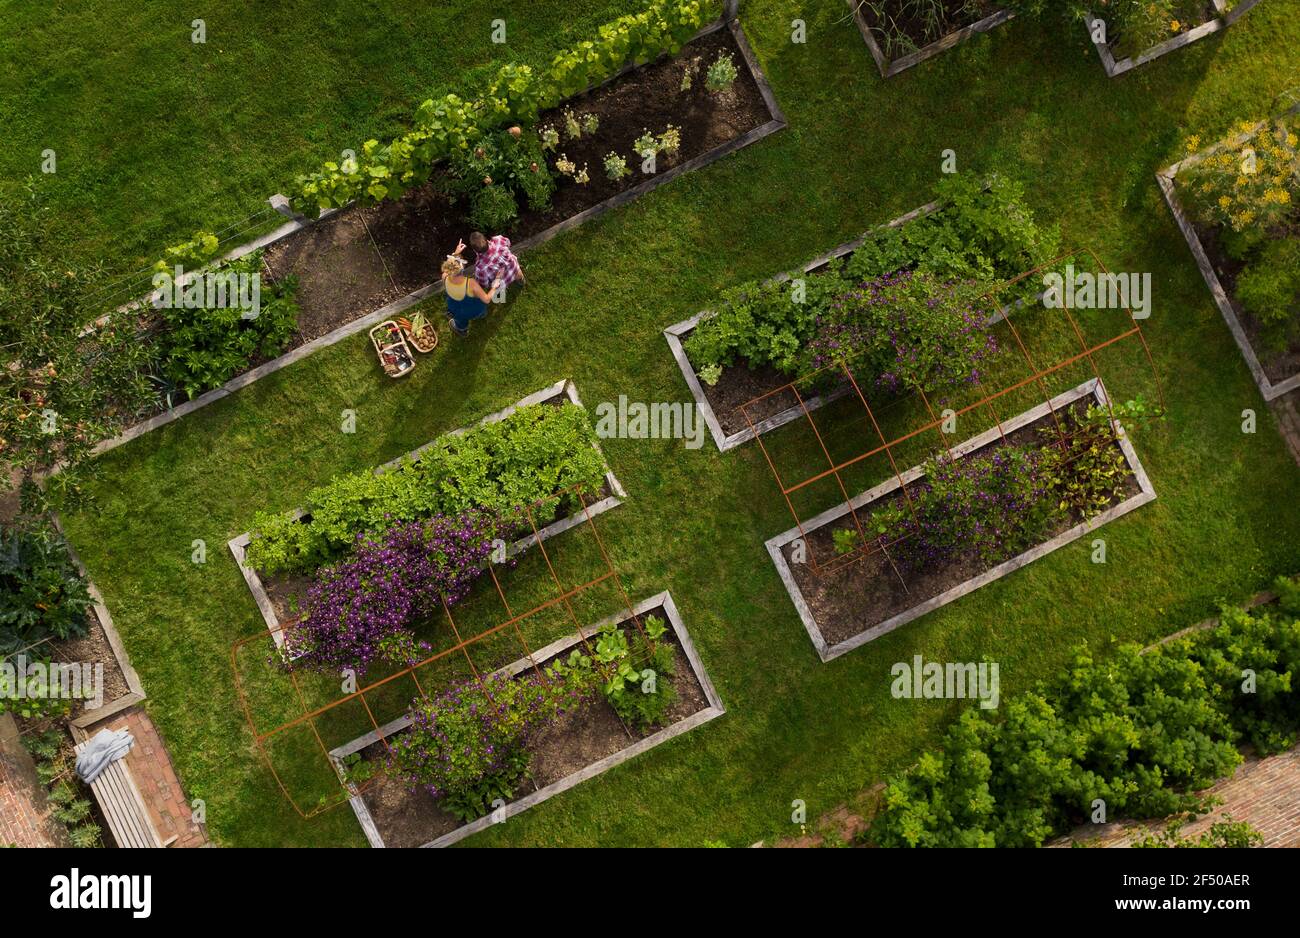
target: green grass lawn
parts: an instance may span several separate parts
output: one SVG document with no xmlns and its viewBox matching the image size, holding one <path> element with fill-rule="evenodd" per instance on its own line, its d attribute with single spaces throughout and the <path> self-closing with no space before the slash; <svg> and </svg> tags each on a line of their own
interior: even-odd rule
<svg viewBox="0 0 1300 938">
<path fill-rule="evenodd" d="M 637 6 L 636 0 L 514 0 L 508 14 L 471 0 L 418 4 L 390 0 L 338 3 L 290 0 L 273 4 L 228 0 L 200 7 L 178 0 L 142 4 L 128 0 L 72 0 L 52 6 L 0 0 L 0 59 L 0 125 L 5 126 L 5 144 L 0 150 L 0 180 L 15 180 L 41 172 L 42 151 L 55 150 L 58 172 L 42 178 L 54 207 L 62 210 L 59 231 L 77 260 L 102 260 L 120 277 L 150 265 L 166 247 L 202 227 L 218 231 L 266 209 L 269 195 L 287 191 L 293 177 L 373 137 L 384 139 L 405 128 L 416 104 L 436 91 L 455 91 L 472 98 L 500 62 L 511 57 L 541 61 L 587 35 L 596 26 Z M 507 46 L 491 43 L 491 22 L 507 16 Z M 192 42 L 193 19 L 205 20 L 206 43 Z"/>
<path fill-rule="evenodd" d="M 400 383 L 382 377 L 362 336 L 337 345 L 102 458 L 96 505 L 64 521 L 112 610 L 191 797 L 206 799 L 211 833 L 223 845 L 365 844 L 346 806 L 304 822 L 291 809 L 258 757 L 232 688 L 231 643 L 265 629 L 225 545 L 260 508 L 289 509 L 332 475 L 378 464 L 560 378 L 573 377 L 585 401 L 690 399 L 660 330 L 708 305 L 722 287 L 789 267 L 927 200 L 945 148 L 955 150 L 960 168 L 1019 177 L 1039 218 L 1059 221 L 1066 246 L 1092 246 L 1111 270 L 1151 271 L 1156 297 L 1145 328 L 1164 386 L 1169 418 L 1133 434 L 1159 500 L 1104 528 L 1109 563 L 1091 564 L 1089 537 L 829 664 L 820 664 L 762 545 L 792 522 L 756 443 L 724 455 L 670 441 L 606 440 L 602 447 L 631 498 L 598 523 L 633 599 L 670 588 L 729 713 L 715 721 L 470 840 L 475 845 L 696 845 L 713 838 L 736 846 L 791 833 L 790 801 L 803 798 L 812 818 L 914 760 L 958 710 L 957 702 L 892 700 L 889 666 L 900 659 L 999 660 L 1005 695 L 1058 671 L 1075 642 L 1150 641 L 1209 615 L 1221 599 L 1242 598 L 1300 565 L 1300 477 L 1158 192 L 1153 171 L 1172 160 L 1185 133 L 1212 139 L 1238 117 L 1259 117 L 1296 78 L 1300 25 L 1291 0 L 1268 0 L 1231 29 L 1112 82 L 1080 37 L 1019 21 L 884 83 L 844 8 L 760 0 L 742 4 L 742 20 L 791 127 L 553 242 L 527 258 L 531 286 L 464 343 L 444 334 L 440 350 Z M 195 93 L 247 133 L 204 142 L 194 165 L 163 155 L 151 132 L 180 133 L 156 122 L 157 81 L 136 73 L 123 97 L 110 72 L 79 79 L 71 62 L 27 94 L 80 102 L 79 122 L 99 126 L 98 99 L 114 99 L 121 141 L 85 136 L 86 159 L 108 161 L 96 188 L 61 189 L 69 227 L 88 224 L 81 247 L 93 252 L 128 237 L 130 258 L 149 243 L 242 213 L 248 201 L 278 189 L 307 156 L 280 146 L 341 147 L 381 127 L 418 97 L 440 90 L 473 54 L 434 64 L 432 48 L 465 41 L 465 24 L 429 15 L 413 36 L 371 24 L 372 5 L 350 14 L 371 27 L 349 31 L 285 11 L 276 25 L 221 3 L 263 65 L 255 77 L 208 79 L 202 69 L 165 69 L 173 94 Z M 518 23 L 552 25 L 510 52 L 532 60 L 602 15 L 594 3 L 519 6 Z M 1115 397 L 1150 392 L 1145 360 L 1128 348 L 1103 363 Z M 133 41 L 110 57 L 147 60 L 160 32 L 156 13 Z M 29 147 L 72 115 L 37 113 L 18 126 Z M 578 536 L 554 542 L 578 570 L 588 553 Z M 285 749 L 286 775 L 309 775 L 308 753 Z M 293 65 L 305 48 L 325 57 L 338 74 Z M 808 16 L 808 43 L 789 42 L 792 17 Z M 1240 433 L 1243 408 L 1260 414 L 1259 433 Z M 208 564 L 190 563 L 193 539 L 207 541 Z M 339 432 L 342 410 L 357 411 L 357 433 Z M 118 143 L 141 153 L 123 170 Z M 523 591 L 540 574 L 514 570 Z"/>
</svg>

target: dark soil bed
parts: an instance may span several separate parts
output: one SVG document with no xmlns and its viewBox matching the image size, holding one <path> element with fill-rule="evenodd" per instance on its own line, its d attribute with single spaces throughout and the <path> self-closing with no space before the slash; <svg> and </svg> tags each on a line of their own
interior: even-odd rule
<svg viewBox="0 0 1300 938">
<path fill-rule="evenodd" d="M 922 13 L 928 12 L 929 4 L 910 4 L 900 13 L 897 0 L 869 0 L 861 6 L 861 12 L 885 55 L 892 60 L 900 58 L 998 12 L 1002 7 L 991 0 L 938 0 L 937 5 L 943 9 L 942 24 L 936 29 Z M 885 13 L 885 18 L 877 14 L 877 6 Z"/>
<path fill-rule="evenodd" d="M 532 746 L 531 777 L 516 791 L 516 799 L 556 782 L 658 731 L 643 732 L 634 727 L 626 728 L 603 696 L 598 696 L 589 706 L 566 716 L 539 735 Z M 362 796 L 387 847 L 418 847 L 458 828 L 464 823 L 439 807 L 439 801 L 422 788 L 412 791 L 404 781 L 384 776 L 371 783 Z M 677 695 L 663 723 L 668 727 L 708 707 L 707 697 L 671 631 L 664 639 L 673 641 L 677 666 L 672 681 Z M 385 746 L 381 741 L 362 750 L 363 759 L 385 762 Z M 667 614 L 661 607 L 640 616 L 655 615 L 667 621 Z M 543 667 L 554 658 L 538 663 Z"/>
<path fill-rule="evenodd" d="M 677 156 L 660 155 L 659 173 L 720 146 L 767 122 L 771 115 L 730 29 L 722 28 L 686 46 L 678 55 L 637 69 L 564 103 L 576 113 L 599 116 L 599 132 L 557 147 L 580 167 L 586 163 L 591 181 L 582 187 L 556 173 L 558 185 L 550 211 L 533 213 L 524 206 L 509 236 L 516 242 L 539 233 L 644 181 L 631 144 L 646 128 L 658 134 L 670 123 L 681 129 L 682 145 Z M 460 206 L 452 206 L 434 181 L 391 203 L 345 210 L 269 246 L 264 257 L 275 279 L 294 273 L 299 279 L 300 331 L 294 345 L 319 337 L 439 278 L 439 263 L 469 231 Z M 724 51 L 732 54 L 739 74 L 730 90 L 713 96 L 704 89 L 703 69 Z M 627 157 L 632 174 L 615 183 L 607 179 L 601 164 L 611 149 Z M 692 63 L 701 66 L 689 91 L 680 91 L 683 73 Z M 541 114 L 538 125 L 557 123 L 563 108 Z"/>
<path fill-rule="evenodd" d="M 1245 262 L 1229 257 L 1222 247 L 1219 226 L 1205 226 L 1193 220 L 1194 227 L 1252 349 L 1269 381 L 1276 384 L 1300 373 L 1300 327 L 1294 330 L 1290 341 L 1280 349 L 1258 320 L 1241 305 L 1235 297 L 1237 280 L 1246 266 Z M 1294 222 L 1300 228 L 1300 216 Z"/>
<path fill-rule="evenodd" d="M 835 530 L 854 528 L 852 513 L 806 533 L 807 563 L 791 563 L 792 544 L 782 548 L 791 573 L 827 644 L 839 644 L 978 575 L 996 565 L 973 558 L 956 559 L 934 569 L 905 572 L 906 589 L 885 555 L 878 550 L 851 558 L 836 556 L 833 539 Z M 1032 444 L 1044 438 L 1042 432 L 1054 430 L 1053 416 L 1049 414 L 1007 435 L 1006 442 L 999 438 L 974 452 L 989 455 L 1006 445 Z M 904 497 L 898 490 L 856 510 L 863 522 L 872 512 Z M 1061 517 L 1037 542 L 1042 543 L 1080 523 L 1081 517 Z M 1119 501 L 1127 500 L 1141 491 L 1136 479 L 1130 474 L 1125 481 Z M 1090 395 L 1072 407 L 1082 409 L 1094 400 Z M 813 560 L 821 572 L 814 571 Z"/>
</svg>

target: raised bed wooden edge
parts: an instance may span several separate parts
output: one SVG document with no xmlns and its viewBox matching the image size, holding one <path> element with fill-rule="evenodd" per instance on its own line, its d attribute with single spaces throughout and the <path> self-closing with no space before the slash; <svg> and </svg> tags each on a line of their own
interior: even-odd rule
<svg viewBox="0 0 1300 938">
<path fill-rule="evenodd" d="M 702 321 L 713 315 L 713 310 L 705 310 L 662 330 L 663 334 L 714 440 L 720 451 L 725 452 L 801 417 L 806 411 L 810 412 L 845 396 L 851 389 L 843 387 L 807 399 L 802 406 L 796 405 L 762 420 L 752 426 L 729 435 L 723 430 L 684 348 L 685 337 Z M 876 231 L 899 227 L 937 210 L 940 204 L 936 201 L 921 206 L 819 256 L 802 267 L 802 274 L 812 274 L 833 260 L 850 254 L 862 246 Z M 769 279 L 768 283 L 780 283 L 792 278 L 788 271 Z M 990 320 L 991 326 L 1007 316 L 1007 307 L 1003 307 Z"/>
<path fill-rule="evenodd" d="M 950 33 L 931 43 L 891 61 L 877 42 L 862 10 L 862 0 L 847 0 L 852 15 L 877 66 L 882 78 L 888 78 L 946 51 L 978 34 L 990 31 L 1014 18 L 1014 11 L 1000 10 L 974 23 Z"/>
<path fill-rule="evenodd" d="M 1038 559 L 1155 499 L 1156 493 L 1121 425 L 1116 421 L 1120 448 L 1141 491 L 1096 516 L 952 588 L 889 618 L 844 641 L 832 645 L 827 643 L 793 576 L 782 549 L 796 539 L 900 488 L 900 480 L 896 477 L 872 488 L 804 523 L 802 531 L 796 526 L 768 540 L 765 545 L 812 641 L 822 662 L 828 662 L 938 608 L 954 601 Z M 1102 406 L 1109 400 L 1104 387 L 1098 378 L 1093 378 L 1007 421 L 952 448 L 948 451 L 955 459 L 997 440 L 1002 432 L 1009 433 L 1090 395 Z M 907 484 L 926 474 L 923 463 L 902 473 L 902 484 Z"/>
<path fill-rule="evenodd" d="M 1137 55 L 1117 60 L 1108 43 L 1094 43 L 1107 76 L 1116 77 L 1155 59 L 1186 46 L 1233 24 L 1261 0 L 1243 0 L 1230 11 L 1226 10 L 1226 0 L 1213 0 L 1215 15 L 1209 20 L 1195 28 L 1158 44 Z M 1085 25 L 1091 38 L 1094 25 L 1098 18 L 1088 14 L 1085 18 Z"/>
<path fill-rule="evenodd" d="M 1275 384 L 1270 380 L 1253 348 L 1196 230 L 1186 213 L 1176 193 L 1175 176 L 1184 165 L 1193 165 L 1223 147 L 1226 141 L 1221 141 L 1189 157 L 1157 172 L 1156 178 L 1166 202 L 1227 325 L 1265 401 L 1271 401 L 1300 388 L 1300 372 Z M 1300 104 L 1288 110 L 1290 115 L 1300 113 Z M 1257 124 L 1252 134 L 1258 131 L 1264 124 Z"/>
<path fill-rule="evenodd" d="M 724 715 L 726 709 L 706 671 L 669 592 L 665 591 L 638 602 L 631 611 L 637 616 L 662 606 L 678 643 L 706 697 L 707 707 L 557 781 L 512 802 L 504 807 L 504 818 L 508 818 L 602 773 L 696 727 Z M 403 716 L 330 752 L 330 757 L 342 780 L 344 757 L 369 746 L 409 725 L 409 719 Z M 530 668 L 532 663 L 559 655 L 582 642 L 584 633 L 579 632 L 550 644 L 496 672 L 499 676 L 513 676 Z M 354 794 L 348 799 L 371 847 L 384 848 L 385 844 L 362 797 Z M 432 848 L 448 846 L 490 826 L 496 822 L 492 814 L 466 824 L 423 845 Z M 627 616 L 626 610 L 609 616 L 585 632 L 589 636 L 603 624 L 622 622 Z"/>
<path fill-rule="evenodd" d="M 737 19 L 724 17 L 701 29 L 689 42 L 695 41 L 723 28 L 730 30 L 769 111 L 770 120 L 734 139 L 645 181 L 515 244 L 514 249 L 519 252 L 538 247 L 557 235 L 604 213 L 627 204 L 683 174 L 706 166 L 786 127 L 787 121 Z M 395 317 L 437 293 L 442 284 L 439 279 L 391 302 L 380 308 L 238 376 L 223 385 L 130 427 L 117 436 L 100 442 L 92 449 L 95 455 L 106 452 L 228 396 L 255 381 L 369 328 L 375 323 Z M 346 209 L 328 210 L 315 219 L 291 220 L 274 231 L 228 253 L 223 259 L 230 260 L 264 247 Z M 579 93 L 585 94 L 649 63 L 627 66 L 607 80 Z"/>
<path fill-rule="evenodd" d="M 540 403 L 562 394 L 579 407 L 583 406 L 572 379 L 562 379 L 470 425 L 452 430 L 423 445 L 376 468 L 375 473 L 380 474 L 398 466 L 405 460 L 414 458 L 445 437 L 463 434 L 477 427 L 501 421 L 514 413 L 520 408 Z M 587 515 L 596 516 L 621 504 L 628 494 L 606 462 L 605 480 L 612 494 L 589 505 L 586 514 L 570 514 L 507 546 L 507 556 L 513 556 L 541 540 L 545 540 L 584 523 Z M 246 551 L 251 539 L 250 532 L 246 532 L 226 542 L 254 599 L 278 651 L 283 655 L 284 638 L 282 625 L 278 620 L 273 605 L 257 572 L 245 562 Z M 300 508 L 289 513 L 296 519 L 305 518 L 306 512 Z M 594 442 L 592 447 L 605 459 L 603 452 Z"/>
</svg>

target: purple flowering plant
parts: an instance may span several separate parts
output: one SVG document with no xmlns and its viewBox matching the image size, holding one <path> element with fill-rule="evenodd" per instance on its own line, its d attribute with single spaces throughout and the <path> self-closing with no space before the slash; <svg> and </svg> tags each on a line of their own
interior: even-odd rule
<svg viewBox="0 0 1300 938">
<path fill-rule="evenodd" d="M 488 813 L 494 799 L 508 800 L 529 770 L 528 745 L 540 731 L 589 702 L 596 692 L 595 671 L 552 666 L 542 676 L 534 672 L 512 677 L 493 675 L 482 680 L 468 679 L 437 696 L 416 698 L 408 711 L 410 727 L 392 740 L 389 769 L 414 788 L 422 787 L 442 801 L 442 806 L 467 822 Z"/>
<path fill-rule="evenodd" d="M 484 571 L 499 523 L 498 515 L 484 512 L 466 513 L 398 524 L 378 534 L 358 534 L 354 551 L 348 559 L 322 569 L 306 592 L 306 616 L 286 631 L 286 650 L 296 665 L 326 672 L 352 668 L 360 677 L 376 659 L 406 665 L 414 663 L 429 646 L 416 640 L 411 624 L 437 611 L 440 594 L 451 604 L 461 600 Z"/>
<path fill-rule="evenodd" d="M 989 325 L 994 310 L 985 285 L 975 281 L 946 281 L 926 273 L 899 270 L 864 282 L 837 297 L 817 320 L 815 337 L 808 343 L 809 369 L 819 369 L 840 360 L 852 367 L 864 367 L 874 374 L 877 386 L 892 393 L 919 390 L 929 392 L 979 380 L 981 363 L 999 350 Z"/>
<path fill-rule="evenodd" d="M 1051 517 L 1052 501 L 1040 464 L 1041 452 L 1037 446 L 1004 445 L 987 454 L 974 454 L 955 459 L 943 454 L 930 462 L 921 481 L 910 489 L 911 506 L 902 498 L 872 513 L 866 532 L 883 536 L 895 561 L 911 570 L 932 569 L 947 562 L 973 557 L 990 566 L 1026 548 L 1038 536 Z"/>
</svg>

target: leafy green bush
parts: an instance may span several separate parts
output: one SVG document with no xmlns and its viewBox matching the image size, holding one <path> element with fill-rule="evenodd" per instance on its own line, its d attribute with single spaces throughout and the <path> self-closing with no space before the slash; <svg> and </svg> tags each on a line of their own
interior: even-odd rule
<svg viewBox="0 0 1300 938">
<path fill-rule="evenodd" d="M 533 211 L 546 211 L 550 206 L 556 183 L 546 163 L 541 142 L 537 134 L 520 132 L 518 137 L 506 130 L 485 134 L 473 148 L 455 151 L 448 160 L 448 172 L 441 177 L 441 184 L 451 199 L 468 201 L 469 210 L 468 221 L 473 227 L 486 232 L 506 231 L 518 215 L 520 198 L 524 199 Z"/>
<path fill-rule="evenodd" d="M 165 324 L 159 338 L 164 376 L 191 398 L 225 383 L 246 369 L 257 357 L 270 358 L 284 350 L 297 327 L 298 308 L 295 298 L 298 280 L 291 276 L 275 284 L 261 280 L 260 308 L 253 317 L 227 291 L 227 303 L 193 308 L 175 304 L 157 306 L 157 312 Z M 260 250 L 221 265 L 211 272 L 218 277 L 262 277 L 261 254 Z"/>
<path fill-rule="evenodd" d="M 311 522 L 295 522 L 289 515 L 259 512 L 254 518 L 247 562 L 265 573 L 315 568 L 349 550 L 360 533 L 377 533 L 399 523 L 481 510 L 508 516 L 527 506 L 532 509 L 539 526 L 549 521 L 548 513 L 575 506 L 579 499 L 569 491 L 598 492 L 604 481 L 605 464 L 593 444 L 596 438 L 585 410 L 568 402 L 562 406 L 537 405 L 521 408 L 505 419 L 439 438 L 415 459 L 404 462 L 400 470 L 376 475 L 366 470 L 341 476 L 307 494 L 304 506 Z"/>
<path fill-rule="evenodd" d="M 1246 310 L 1266 327 L 1282 327 L 1300 324 L 1300 234 L 1268 240 L 1261 246 L 1239 277 L 1236 287 L 1236 295 Z"/>
<path fill-rule="evenodd" d="M 769 365 L 789 375 L 799 371 L 803 347 L 813 336 L 817 318 L 829 308 L 831 297 L 845 286 L 837 274 L 843 265 L 836 261 L 828 272 L 805 280 L 806 294 L 801 298 L 791 282 L 752 282 L 723 292 L 721 304 L 715 315 L 701 322 L 684 343 L 691 361 L 702 368 L 711 365 L 731 365 L 742 359 L 751 369 Z"/>
<path fill-rule="evenodd" d="M 879 229 L 845 261 L 832 262 L 821 271 L 802 278 L 802 295 L 790 284 L 750 282 L 725 292 L 715 313 L 701 322 L 684 343 L 691 362 L 701 371 L 743 362 L 752 367 L 771 365 L 789 376 L 811 367 L 805 348 L 817 332 L 818 319 L 826 317 L 843 294 L 881 277 L 906 270 L 932 275 L 936 278 L 984 283 L 1012 278 L 1043 263 L 1055 252 L 1059 237 L 1056 229 L 1037 226 L 1017 184 L 999 176 L 985 182 L 969 175 L 947 176 L 936 185 L 935 194 L 943 209 L 898 227 Z M 998 299 L 1009 302 L 1016 294 L 1000 294 Z"/>
<path fill-rule="evenodd" d="M 563 714 L 585 705 L 591 690 L 582 673 L 548 667 L 545 678 L 531 673 L 515 677 L 490 676 L 484 680 L 469 680 L 434 698 L 416 698 L 408 712 L 412 725 L 391 741 L 391 765 L 409 785 L 423 787 L 442 801 L 442 806 L 467 823 L 490 812 L 494 799 L 509 800 L 520 782 L 527 776 L 530 758 L 526 747 L 533 736 Z"/>
<path fill-rule="evenodd" d="M 1268 753 L 1293 744 L 1300 719 L 1300 698 L 1290 684 L 1300 665 L 1300 585 L 1280 579 L 1278 609 L 1225 610 L 1221 624 L 1141 653 L 1135 645 L 1121 646 L 1111 660 L 1098 661 L 1080 647 L 1065 675 L 1034 690 L 1005 698 L 1002 716 L 978 709 L 967 710 L 945 735 L 939 751 L 924 754 L 914 767 L 890 782 L 870 836 L 881 846 L 1035 846 L 1089 817 L 1098 798 L 1105 802 L 1108 817 L 1160 817 L 1201 808 L 1196 792 L 1231 772 L 1242 760 L 1235 744 L 1243 740 Z M 1243 679 L 1252 670 L 1253 686 Z"/>
<path fill-rule="evenodd" d="M 91 602 L 85 583 L 62 542 L 55 532 L 45 528 L 26 525 L 0 528 L 0 655 L 11 654 L 46 639 L 66 639 L 83 635 L 87 632 L 86 614 Z"/>
<path fill-rule="evenodd" d="M 568 660 L 568 669 L 588 674 L 590 682 L 600 685 L 607 700 L 624 722 L 645 730 L 663 723 L 668 708 L 677 697 L 671 681 L 675 668 L 674 648 L 662 639 L 667 632 L 667 624 L 657 616 L 647 616 L 640 629 L 606 623 L 599 630 L 592 656 L 575 649 Z"/>
</svg>

